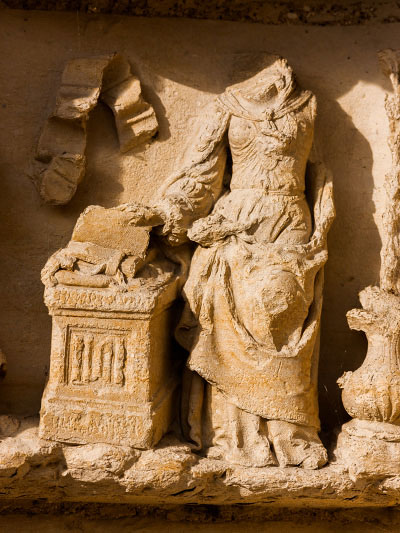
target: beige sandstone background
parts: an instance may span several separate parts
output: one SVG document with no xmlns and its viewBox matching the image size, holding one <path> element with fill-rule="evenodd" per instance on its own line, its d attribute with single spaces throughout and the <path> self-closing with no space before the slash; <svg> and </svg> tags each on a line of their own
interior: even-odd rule
<svg viewBox="0 0 400 533">
<path fill-rule="evenodd" d="M 78 214 L 89 204 L 111 206 L 131 200 L 150 200 L 162 181 L 179 165 L 183 147 L 204 104 L 229 85 L 236 54 L 267 52 L 279 54 L 288 59 L 301 85 L 316 92 L 319 110 L 316 135 L 334 179 L 337 217 L 329 238 L 330 257 L 326 271 L 325 299 L 322 322 L 320 369 L 320 403 L 323 428 L 327 430 L 339 425 L 346 419 L 335 380 L 345 371 L 357 368 L 365 357 L 366 343 L 363 334 L 349 331 L 345 317 L 345 312 L 358 304 L 357 292 L 367 285 L 378 283 L 380 239 L 378 230 L 383 204 L 382 180 L 390 167 L 390 153 L 386 143 L 388 125 L 383 105 L 390 84 L 379 70 L 376 53 L 381 48 L 400 48 L 400 23 L 363 26 L 332 26 L 268 25 L 182 19 L 158 19 L 72 13 L 8 10 L 0 11 L 0 167 L 1 185 L 0 194 L 2 254 L 0 264 L 1 293 L 0 344 L 8 359 L 8 375 L 0 387 L 0 413 L 34 413 L 38 411 L 49 363 L 51 320 L 43 303 L 40 271 L 50 254 L 67 243 Z M 101 105 L 92 113 L 89 126 L 88 167 L 85 179 L 71 203 L 64 207 L 43 206 L 28 174 L 40 131 L 53 105 L 64 63 L 70 59 L 114 52 L 124 53 L 142 80 L 144 96 L 155 108 L 160 124 L 159 138 L 147 149 L 121 155 L 111 111 Z"/>
</svg>

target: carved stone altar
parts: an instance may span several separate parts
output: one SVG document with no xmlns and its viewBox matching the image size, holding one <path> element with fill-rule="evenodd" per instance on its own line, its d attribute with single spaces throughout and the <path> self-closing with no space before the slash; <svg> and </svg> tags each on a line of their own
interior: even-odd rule
<svg viewBox="0 0 400 533">
<path fill-rule="evenodd" d="M 172 325 L 170 307 L 176 298 L 179 282 L 174 266 L 160 251 L 148 249 L 149 233 L 145 228 L 136 228 L 130 224 L 130 214 L 123 207 L 109 210 L 91 205 L 79 218 L 68 246 L 51 257 L 42 272 L 42 279 L 45 285 L 45 301 L 53 320 L 50 373 L 42 401 L 40 435 L 45 438 L 72 443 L 104 443 L 129 446 L 146 449 L 155 445 L 167 430 L 173 418 L 174 396 L 178 378 L 171 351 Z"/>
<path fill-rule="evenodd" d="M 116 294 L 108 289 L 57 286 L 46 289 L 45 300 L 53 319 L 52 349 L 50 374 L 42 402 L 40 435 L 44 438 L 74 443 L 104 443 L 146 448 L 154 446 L 166 431 L 171 421 L 177 378 L 170 351 L 170 339 L 171 323 L 168 309 L 176 296 L 176 279 L 168 284 L 149 293 L 147 287 L 128 294 Z"/>
</svg>

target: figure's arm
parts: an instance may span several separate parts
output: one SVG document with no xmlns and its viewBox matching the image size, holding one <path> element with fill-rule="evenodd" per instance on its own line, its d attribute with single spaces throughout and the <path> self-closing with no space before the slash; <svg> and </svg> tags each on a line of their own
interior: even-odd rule
<svg viewBox="0 0 400 533">
<path fill-rule="evenodd" d="M 311 205 L 313 221 L 313 232 L 309 243 L 305 247 L 311 251 L 322 250 L 326 248 L 326 244 L 327 234 L 335 216 L 335 210 L 333 198 L 333 191 L 332 178 L 331 174 L 324 164 L 318 148 L 318 144 L 314 138 L 308 159 L 306 174 L 306 181 L 307 195 Z M 317 114 L 317 102 L 314 94 L 310 99 L 308 108 L 310 114 L 309 118 L 314 124 Z"/>
<path fill-rule="evenodd" d="M 224 151 L 220 150 L 211 158 L 214 160 L 209 166 L 196 176 L 185 177 L 180 179 L 167 189 L 165 196 L 157 206 L 162 209 L 165 217 L 161 232 L 162 234 L 167 236 L 168 241 L 172 244 L 179 244 L 187 239 L 187 232 L 194 222 L 200 218 L 207 216 L 210 212 L 222 189 L 222 182 L 225 166 L 225 162 L 226 156 Z"/>
<path fill-rule="evenodd" d="M 333 196 L 333 187 L 331 174 L 324 164 L 314 143 L 310 155 L 307 167 L 307 177 L 311 191 L 313 210 L 314 228 L 310 243 L 314 246 L 325 246 L 326 242 L 327 234 L 335 216 L 335 210 Z"/>
<path fill-rule="evenodd" d="M 186 152 L 182 170 L 170 177 L 162 188 L 154 204 L 146 208 L 132 204 L 126 204 L 120 208 L 132 211 L 132 224 L 158 226 L 158 232 L 166 237 L 170 244 L 177 245 L 188 240 L 187 233 L 194 221 L 209 214 L 215 202 L 222 192 L 226 158 L 226 135 L 229 119 L 229 113 L 221 108 L 217 102 L 212 102 L 205 110 Z"/>
</svg>

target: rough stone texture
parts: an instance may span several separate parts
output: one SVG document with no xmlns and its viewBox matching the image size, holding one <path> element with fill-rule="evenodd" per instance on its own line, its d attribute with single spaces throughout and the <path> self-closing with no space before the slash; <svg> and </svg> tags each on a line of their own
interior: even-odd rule
<svg viewBox="0 0 400 533">
<path fill-rule="evenodd" d="M 383 72 L 389 79 L 393 87 L 393 94 L 388 94 L 385 101 L 385 107 L 389 124 L 389 132 L 388 143 L 392 157 L 392 166 L 391 171 L 387 173 L 385 180 L 386 206 L 383 216 L 383 226 L 385 230 L 383 234 L 381 254 L 380 287 L 385 291 L 399 296 L 400 290 L 400 242 L 399 238 L 400 222 L 400 126 L 400 52 L 389 49 L 378 53 Z"/>
<path fill-rule="evenodd" d="M 295 468 L 247 468 L 231 465 L 223 461 L 202 458 L 191 453 L 188 446 L 180 443 L 168 434 L 155 449 L 141 452 L 127 447 L 93 444 L 78 446 L 65 445 L 40 439 L 38 435 L 38 419 L 23 419 L 15 435 L 3 439 L 0 443 L 0 488 L 2 500 L 33 499 L 46 497 L 49 502 L 89 502 L 128 503 L 142 505 L 179 505 L 195 503 L 201 505 L 257 504 L 262 506 L 324 508 L 371 506 L 386 507 L 400 505 L 400 477 L 381 474 L 351 477 L 342 466 L 333 464 L 318 471 L 308 471 Z"/>
<path fill-rule="evenodd" d="M 9 373 L 0 390 L 3 412 L 37 413 L 49 360 L 50 321 L 43 303 L 38 273 L 51 253 L 66 246 L 78 215 L 93 202 L 109 207 L 135 200 L 147 204 L 177 164 L 184 142 L 205 105 L 235 81 L 232 73 L 244 50 L 249 56 L 274 52 L 287 57 L 297 74 L 301 85 L 314 91 L 320 104 L 316 131 L 327 165 L 333 172 L 339 217 L 332 233 L 323 318 L 321 361 L 321 418 L 324 429 L 328 430 L 345 420 L 334 382 L 344 369 L 358 366 L 365 353 L 363 338 L 346 331 L 345 311 L 355 305 L 358 289 L 375 282 L 379 269 L 379 236 L 373 218 L 375 208 L 379 231 L 384 204 L 383 177 L 390 167 L 390 153 L 386 145 L 387 123 L 384 111 L 384 95 L 390 89 L 376 62 L 376 49 L 398 46 L 398 24 L 357 28 L 266 27 L 211 22 L 140 20 L 111 17 L 2 11 L 1 21 L 7 41 L 1 58 L 4 88 L 2 146 L 8 146 L 1 158 L 4 193 L 0 199 L 4 221 L 1 227 L 5 253 L 1 264 L 4 296 L 9 303 L 1 327 L 1 344 L 9 358 Z M 38 441 L 37 422 L 29 428 L 21 422 L 18 436 L 4 441 L 4 498 L 37 498 L 46 493 L 58 498 L 147 502 L 192 502 L 217 503 L 240 502 L 282 505 L 383 506 L 398 505 L 399 478 L 385 475 L 352 477 L 338 464 L 311 473 L 277 467 L 253 469 L 229 466 L 223 461 L 199 458 L 178 442 L 162 441 L 157 450 L 140 453 L 108 446 L 68 447 Z M 121 156 L 111 114 L 101 106 L 93 112 L 89 121 L 88 174 L 71 203 L 63 209 L 41 205 L 33 188 L 27 193 L 26 165 L 32 158 L 41 127 L 51 110 L 47 108 L 50 97 L 56 93 L 66 60 L 111 52 L 119 49 L 138 70 L 146 99 L 153 105 L 160 122 L 160 136 L 146 152 Z M 92 456 L 99 469 L 87 468 Z M 4 423 L 6 434 L 13 430 L 13 424 Z"/>
<path fill-rule="evenodd" d="M 356 419 L 344 424 L 338 438 L 336 449 L 336 456 L 339 462 L 347 465 L 350 475 L 355 478 L 362 476 L 377 476 L 398 475 L 400 472 L 400 431 L 399 426 L 383 422 L 367 420 Z"/>
<path fill-rule="evenodd" d="M 144 289 L 132 298 L 126 297 L 119 309 L 114 305 L 102 306 L 100 301 L 93 311 L 84 303 L 93 302 L 93 296 L 98 298 L 98 289 L 73 289 L 48 292 L 46 300 L 52 304 L 53 326 L 52 355 L 49 380 L 44 393 L 41 412 L 41 437 L 77 443 L 101 442 L 150 448 L 158 441 L 168 428 L 172 420 L 173 412 L 172 408 L 178 377 L 170 352 L 170 334 L 171 322 L 168 318 L 168 308 L 173 301 L 176 292 L 173 281 L 165 286 L 153 290 L 151 296 Z M 112 300 L 112 294 L 104 293 L 104 299 Z M 71 300 L 76 297 L 76 306 Z"/>
<path fill-rule="evenodd" d="M 120 0 L 116 2 L 111 0 L 3 0 L 4 5 L 11 8 L 26 9 L 57 10 L 69 10 L 95 14 L 106 13 L 141 16 L 160 17 L 181 17 L 275 24 L 343 25 L 398 22 L 400 18 L 400 8 L 397 1 L 389 0 L 384 1 L 368 0 L 356 1 L 348 0 L 343 0 L 335 2 L 322 2 L 318 0 L 309 0 L 305 2 L 301 0 L 282 1 L 262 0 L 213 0 L 205 2 L 197 0 L 181 0 L 177 1 L 167 0 L 160 1 L 154 0 Z"/>
<path fill-rule="evenodd" d="M 371 28 L 297 28 L 250 26 L 239 24 L 192 21 L 129 19 L 121 17 L 89 17 L 73 14 L 3 11 L 1 18 L 4 54 L 2 58 L 4 105 L 1 109 L 3 119 L 1 135 L 3 146 L 7 145 L 11 130 L 15 138 L 9 150 L 3 150 L 1 164 L 4 192 L 0 199 L 4 222 L 1 228 L 5 256 L 0 266 L 5 283 L 2 288 L 5 300 L 12 302 L 1 324 L 2 350 L 8 355 L 8 374 L 0 389 L 2 412 L 38 412 L 49 362 L 51 321 L 43 304 L 40 271 L 51 253 L 67 244 L 78 215 L 91 203 L 109 207 L 134 200 L 149 202 L 162 181 L 176 168 L 188 135 L 203 106 L 230 84 L 238 54 L 271 51 L 286 56 L 296 72 L 300 84 L 316 93 L 318 103 L 317 134 L 325 163 L 333 174 L 338 215 L 330 236 L 330 262 L 327 267 L 321 337 L 320 392 L 321 420 L 324 429 L 330 429 L 346 419 L 335 380 L 344 370 L 358 367 L 365 355 L 365 342 L 361 335 L 348 331 L 344 314 L 357 304 L 357 291 L 375 281 L 379 271 L 379 235 L 374 220 L 379 224 L 383 205 L 381 191 L 384 175 L 390 167 L 390 153 L 386 142 L 388 125 L 384 110 L 384 98 L 389 86 L 376 61 L 376 50 L 394 45 L 399 34 L 396 24 Z M 121 50 L 141 79 L 145 98 L 153 105 L 160 120 L 160 135 L 143 157 L 142 153 L 121 156 L 111 114 L 101 106 L 93 111 L 88 124 L 88 165 L 87 176 L 71 203 L 63 208 L 43 207 L 26 176 L 42 127 L 51 110 L 48 105 L 58 88 L 65 61 L 78 57 L 106 54 L 113 50 Z M 193 41 L 192 33 L 202 31 L 202 39 Z M 377 186 L 372 198 L 373 181 Z"/>
<path fill-rule="evenodd" d="M 183 168 L 171 174 L 151 205 L 128 204 L 109 210 L 92 206 L 81 215 L 68 246 L 52 256 L 44 269 L 45 297 L 54 318 L 50 375 L 42 403 L 40 436 L 66 442 L 123 444 L 145 449 L 155 445 L 172 422 L 172 401 L 175 386 L 182 376 L 179 368 L 174 368 L 170 348 L 173 333 L 170 309 L 179 277 L 185 303 L 176 332 L 177 341 L 190 353 L 182 384 L 182 421 L 185 439 L 199 450 L 208 450 L 207 456 L 250 467 L 275 465 L 317 469 L 327 463 L 327 454 L 318 436 L 317 372 L 323 279 L 322 268 L 327 259 L 327 233 L 335 216 L 331 177 L 318 156 L 314 141 L 315 95 L 299 87 L 286 60 L 267 54 L 259 71 L 249 75 L 247 63 L 243 81 L 229 87 L 206 108 L 185 151 Z M 123 263 L 130 260 L 143 262 L 131 275 L 124 273 Z M 194 242 L 197 246 L 191 258 L 187 252 L 186 268 L 179 268 L 182 254 Z M 150 251 L 145 257 L 150 227 Z M 232 168 L 228 169 L 225 161 L 231 156 Z"/>
<path fill-rule="evenodd" d="M 90 205 L 79 218 L 67 248 L 52 255 L 42 272 L 42 279 L 45 285 L 45 301 L 53 318 L 51 363 L 49 378 L 42 401 L 40 432 L 41 437 L 71 443 L 100 443 L 124 445 L 145 449 L 153 447 L 169 428 L 175 412 L 173 408 L 180 371 L 171 354 L 172 323 L 170 308 L 176 298 L 179 279 L 178 267 L 162 256 L 162 251 L 148 250 L 149 230 L 145 227 L 133 227 L 130 211 L 124 206 L 112 210 Z M 130 272 L 126 264 L 133 259 L 133 267 Z"/>
</svg>

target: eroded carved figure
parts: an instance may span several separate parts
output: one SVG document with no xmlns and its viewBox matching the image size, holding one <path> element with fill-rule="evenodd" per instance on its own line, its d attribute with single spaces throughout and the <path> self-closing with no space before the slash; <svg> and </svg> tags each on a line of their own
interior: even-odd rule
<svg viewBox="0 0 400 533">
<path fill-rule="evenodd" d="M 337 381 L 342 389 L 343 406 L 354 419 L 343 425 L 337 442 L 336 455 L 339 460 L 347 465 L 352 474 L 391 475 L 400 474 L 400 366 L 399 362 L 400 346 L 400 252 L 399 231 L 400 209 L 400 51 L 384 50 L 378 54 L 383 71 L 389 78 L 393 86 L 393 94 L 386 96 L 385 106 L 389 122 L 389 137 L 388 141 L 392 154 L 392 168 L 385 178 L 386 199 L 385 210 L 383 214 L 380 283 L 379 287 L 368 287 L 359 293 L 362 309 L 353 309 L 347 313 L 348 322 L 351 328 L 365 332 L 368 339 L 368 351 L 363 364 L 354 372 L 347 372 Z"/>
<path fill-rule="evenodd" d="M 231 87 L 213 101 L 206 111 L 188 153 L 185 167 L 168 180 L 153 211 L 153 217 L 160 216 L 160 231 L 173 246 L 191 240 L 198 244 L 192 259 L 188 279 L 183 290 L 186 306 L 176 334 L 179 342 L 190 352 L 183 387 L 183 408 L 182 419 L 186 436 L 197 450 L 208 450 L 208 455 L 251 466 L 275 464 L 316 468 L 326 463 L 327 455 L 317 435 L 319 427 L 316 387 L 319 327 L 322 293 L 322 267 L 327 258 L 326 235 L 334 215 L 331 184 L 313 149 L 313 138 L 316 103 L 313 95 L 296 87 L 292 72 L 284 60 L 274 58 L 269 66 L 247 81 Z M 305 179 L 307 163 L 312 184 L 308 192 L 312 207 L 312 214 L 305 196 Z M 228 152 L 232 160 L 232 177 L 224 180 Z M 150 223 L 147 213 L 136 222 Z"/>
<path fill-rule="evenodd" d="M 127 204 L 116 209 L 128 217 L 130 225 L 148 227 L 177 265 L 191 241 L 196 244 L 186 282 L 182 290 L 185 306 L 176 334 L 178 342 L 190 352 L 183 380 L 181 420 L 185 437 L 194 449 L 213 457 L 248 466 L 297 465 L 307 468 L 319 468 L 327 462 L 327 454 L 318 437 L 317 371 L 324 263 L 327 259 L 326 236 L 334 215 L 331 181 L 316 153 L 313 142 L 316 101 L 311 92 L 299 89 L 285 60 L 272 56 L 269 64 L 256 75 L 231 87 L 212 101 L 204 113 L 187 151 L 183 168 L 167 180 L 153 205 Z M 123 253 L 108 272 L 105 260 L 91 260 L 103 270 L 85 270 L 95 287 L 126 286 Z M 61 260 L 59 255 L 46 271 L 45 278 L 78 285 L 76 263 Z M 181 266 L 181 280 L 186 269 Z M 65 281 L 73 273 L 74 280 Z"/>
</svg>

